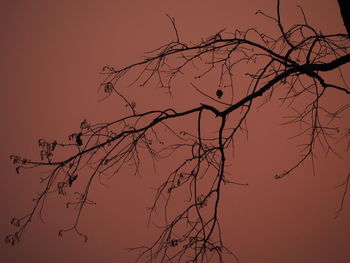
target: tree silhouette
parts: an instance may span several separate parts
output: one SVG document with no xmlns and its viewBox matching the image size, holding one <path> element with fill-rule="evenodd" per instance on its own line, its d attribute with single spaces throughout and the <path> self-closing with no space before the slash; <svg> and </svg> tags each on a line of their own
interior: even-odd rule
<svg viewBox="0 0 350 263">
<path fill-rule="evenodd" d="M 131 114 L 111 122 L 92 124 L 87 119 L 81 122 L 79 131 L 69 135 L 68 142 L 38 140 L 41 161 L 34 161 L 15 155 L 10 156 L 18 174 L 23 169 L 45 167 L 51 169 L 41 181 L 43 189 L 35 199 L 33 208 L 23 217 L 14 219 L 10 222 L 19 229 L 5 238 L 5 242 L 12 244 L 19 242 L 25 230 L 36 214 L 40 215 L 47 204 L 46 200 L 49 195 L 75 193 L 76 199 L 67 203 L 67 207 L 76 208 L 76 217 L 70 228 L 59 230 L 60 236 L 69 231 L 74 231 L 87 241 L 87 236 L 79 231 L 79 221 L 85 206 L 95 204 L 88 196 L 96 180 L 102 182 L 104 177 L 112 177 L 127 166 L 131 166 L 136 174 L 140 174 L 143 157 L 146 153 L 156 163 L 169 158 L 174 158 L 174 166 L 157 190 L 149 214 L 149 223 L 161 208 L 164 213 L 163 221 L 158 238 L 150 245 L 131 249 L 139 252 L 138 262 L 223 262 L 223 254 L 229 254 L 238 262 L 238 257 L 223 244 L 218 213 L 223 187 L 228 184 L 247 185 L 234 181 L 227 168 L 235 153 L 235 141 L 239 134 L 248 134 L 247 118 L 254 107 L 260 107 L 278 98 L 295 112 L 285 124 L 299 124 L 300 130 L 296 135 L 306 140 L 297 162 L 274 176 L 279 180 L 295 171 L 303 163 L 310 160 L 314 168 L 315 148 L 320 147 L 326 152 L 336 152 L 333 146 L 337 142 L 345 143 L 347 151 L 350 147 L 350 128 L 334 126 L 333 121 L 341 117 L 350 108 L 350 104 L 340 105 L 335 112 L 327 108 L 327 96 L 332 93 L 350 94 L 350 90 L 343 77 L 341 67 L 350 62 L 350 49 L 349 32 L 325 35 L 309 24 L 302 9 L 303 21 L 288 28 L 283 23 L 280 12 L 280 1 L 276 2 L 276 17 L 261 11 L 256 12 L 264 19 L 272 21 L 278 30 L 278 36 L 263 33 L 255 28 L 230 32 L 222 30 L 195 44 L 182 42 L 174 18 L 168 16 L 175 33 L 175 40 L 148 53 L 144 59 L 122 68 L 106 66 L 102 70 L 105 78 L 101 85 L 106 98 L 113 94 L 119 96 Z M 190 76 L 189 87 L 201 95 L 193 99 L 196 106 L 185 109 L 170 108 L 145 111 L 139 110 L 136 103 L 120 92 L 118 86 L 123 85 L 130 75 L 133 79 L 129 86 L 157 86 L 167 91 L 171 97 L 177 79 L 186 72 Z M 236 71 L 248 68 L 243 76 L 249 79 L 247 86 L 235 87 Z M 345 1 L 338 1 L 345 26 L 349 30 L 347 15 L 350 11 Z M 219 80 L 218 88 L 205 86 L 206 78 L 211 74 L 216 74 Z M 328 82 L 326 72 L 339 71 L 339 84 Z M 339 211 L 343 209 L 349 183 L 350 173 L 343 184 L 344 190 Z M 174 199 L 179 200 L 176 209 L 171 204 Z M 264 99 L 260 105 L 252 105 L 260 98 Z M 302 101 L 302 108 L 294 108 L 298 101 Z"/>
</svg>

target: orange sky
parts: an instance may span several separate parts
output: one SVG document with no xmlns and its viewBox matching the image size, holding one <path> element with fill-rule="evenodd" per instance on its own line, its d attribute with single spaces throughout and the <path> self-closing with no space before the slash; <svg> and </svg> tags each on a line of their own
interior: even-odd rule
<svg viewBox="0 0 350 263">
<path fill-rule="evenodd" d="M 66 139 L 68 134 L 76 132 L 81 121 L 86 117 L 92 122 L 106 121 L 118 118 L 123 114 L 124 104 L 114 97 L 99 103 L 98 86 L 102 79 L 99 73 L 103 65 L 123 66 L 135 62 L 142 57 L 144 51 L 151 50 L 174 39 L 174 32 L 165 14 L 175 17 L 182 40 L 197 42 L 223 28 L 228 30 L 258 27 L 271 33 L 271 24 L 254 13 L 260 9 L 273 15 L 275 11 L 275 1 L 269 0 L 171 1 L 165 0 L 135 1 L 19 1 L 1 0 L 0 5 L 0 91 L 1 141 L 0 162 L 1 166 L 0 187 L 0 236 L 4 237 L 13 230 L 10 221 L 12 217 L 24 215 L 32 205 L 31 200 L 40 189 L 38 185 L 40 174 L 33 170 L 17 175 L 9 160 L 9 154 L 19 154 L 34 159 L 38 156 L 37 138 Z M 349 170 L 349 153 L 342 152 L 342 159 L 320 153 L 317 165 L 317 175 L 313 176 L 308 162 L 293 175 L 279 181 L 273 180 L 273 175 L 290 166 L 299 155 L 294 143 L 285 139 L 295 134 L 289 127 L 281 126 L 283 114 L 289 113 L 285 108 L 280 115 L 276 104 L 272 104 L 254 113 L 255 119 L 251 118 L 249 140 L 238 143 L 239 153 L 233 163 L 239 181 L 250 183 L 248 187 L 231 186 L 224 189 L 221 216 L 225 244 L 237 253 L 242 263 L 261 262 L 284 262 L 288 263 L 327 262 L 350 263 L 350 199 L 346 204 L 346 209 L 336 221 L 334 215 L 339 206 L 342 189 L 336 188 L 344 179 Z M 146 244 L 151 241 L 155 230 L 146 226 L 147 216 L 145 209 L 152 201 L 153 191 L 149 189 L 161 181 L 150 173 L 137 177 L 122 174 L 110 181 L 110 188 L 97 185 L 93 196 L 98 205 L 85 210 L 80 228 L 89 236 L 89 243 L 84 243 L 75 234 L 66 234 L 63 239 L 58 237 L 57 232 L 71 223 L 71 215 L 55 195 L 50 199 L 51 203 L 44 214 L 46 224 L 42 224 L 38 218 L 30 226 L 19 244 L 13 247 L 0 243 L 0 262 L 118 262 L 132 262 L 134 255 L 123 248 Z M 325 33 L 344 32 L 336 0 L 310 0 L 306 1 L 286 0 L 282 1 L 282 15 L 287 25 L 303 21 L 296 5 L 302 5 L 310 23 Z M 130 94 L 144 110 L 158 104 L 181 106 L 181 102 L 188 100 L 183 92 L 178 92 L 174 101 L 152 87 L 150 91 Z M 344 70 L 348 81 L 350 72 L 348 65 Z M 345 103 L 347 98 L 339 98 Z"/>
</svg>

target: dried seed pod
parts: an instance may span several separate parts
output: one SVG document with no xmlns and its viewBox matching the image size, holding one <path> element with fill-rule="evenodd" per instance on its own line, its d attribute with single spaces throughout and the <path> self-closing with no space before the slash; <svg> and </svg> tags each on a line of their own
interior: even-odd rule
<svg viewBox="0 0 350 263">
<path fill-rule="evenodd" d="M 220 99 L 223 95 L 223 91 L 220 89 L 219 88 L 216 92 L 217 97 Z"/>
</svg>

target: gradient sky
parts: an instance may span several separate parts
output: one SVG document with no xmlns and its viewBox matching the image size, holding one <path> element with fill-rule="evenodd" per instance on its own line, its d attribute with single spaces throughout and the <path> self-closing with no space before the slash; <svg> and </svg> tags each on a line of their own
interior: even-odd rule
<svg viewBox="0 0 350 263">
<path fill-rule="evenodd" d="M 228 30 L 258 27 L 269 32 L 275 30 L 270 24 L 254 13 L 260 9 L 272 15 L 275 11 L 275 0 L 224 0 L 212 1 L 200 0 L 178 1 L 161 0 L 69 1 L 20 1 L 0 0 L 0 116 L 1 120 L 0 181 L 0 236 L 4 237 L 13 231 L 10 221 L 12 217 L 24 215 L 32 205 L 31 199 L 40 189 L 38 171 L 29 171 L 17 176 L 9 158 L 9 154 L 19 154 L 34 159 L 38 156 L 37 138 L 62 139 L 79 128 L 80 122 L 87 117 L 91 122 L 106 121 L 122 116 L 123 103 L 112 98 L 99 103 L 98 85 L 103 80 L 99 73 L 104 65 L 123 66 L 137 61 L 144 53 L 172 40 L 175 36 L 166 14 L 175 17 L 182 40 L 198 42 L 224 28 Z M 339 206 L 342 190 L 336 187 L 344 180 L 349 170 L 349 153 L 342 152 L 343 160 L 331 155 L 326 158 L 321 152 L 317 164 L 317 175 L 313 177 L 309 162 L 304 164 L 295 174 L 277 182 L 273 179 L 273 175 L 292 164 L 298 155 L 293 142 L 285 140 L 295 132 L 287 127 L 279 125 L 283 120 L 278 107 L 272 103 L 253 115 L 261 117 L 250 120 L 250 134 L 249 141 L 240 142 L 241 152 L 234 161 L 239 180 L 250 183 L 249 187 L 234 187 L 225 189 L 221 213 L 225 244 L 237 253 L 242 263 L 265 262 L 305 263 L 310 262 L 326 263 L 330 262 L 345 263 L 350 262 L 350 199 L 348 198 L 344 212 L 335 221 L 334 216 Z M 96 185 L 95 200 L 98 205 L 85 210 L 81 227 L 89 237 L 87 244 L 74 234 L 68 234 L 60 239 L 57 234 L 59 229 L 68 226 L 73 218 L 64 208 L 64 203 L 53 197 L 44 215 L 45 225 L 37 217 L 16 247 L 12 247 L 0 242 L 0 262 L 86 262 L 132 262 L 135 257 L 134 253 L 127 252 L 125 248 L 145 244 L 154 237 L 155 230 L 146 226 L 147 216 L 145 209 L 153 201 L 151 188 L 161 181 L 147 174 L 139 178 L 123 174 L 111 181 L 109 188 Z M 287 26 L 302 20 L 297 4 L 303 7 L 309 23 L 325 33 L 335 33 L 344 32 L 336 0 L 310 0 L 306 1 L 284 0 L 282 4 L 282 15 Z M 177 102 L 173 101 L 152 88 L 152 92 L 132 94 L 141 106 L 150 107 L 162 98 L 162 103 L 176 103 L 186 100 L 183 93 L 178 93 Z M 349 80 L 350 69 L 348 65 L 344 70 L 345 76 Z M 345 98 L 336 98 L 335 103 L 340 101 L 347 102 Z M 344 121 L 350 122 L 346 115 Z"/>
</svg>

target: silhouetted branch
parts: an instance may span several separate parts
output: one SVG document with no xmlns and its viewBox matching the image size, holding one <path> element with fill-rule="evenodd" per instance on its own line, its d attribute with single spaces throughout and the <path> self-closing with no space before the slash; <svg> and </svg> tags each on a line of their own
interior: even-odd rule
<svg viewBox="0 0 350 263">
<path fill-rule="evenodd" d="M 340 185 L 338 187 L 344 186 L 344 190 L 342 195 L 340 207 L 338 211 L 337 212 L 335 217 L 337 218 L 342 211 L 344 207 L 345 200 L 348 190 L 349 183 L 350 179 L 350 172 L 347 176 L 345 181 Z"/>
<path fill-rule="evenodd" d="M 349 1 L 345 0 L 338 0 L 338 2 L 340 9 L 341 14 L 344 24 L 345 27 L 347 31 L 349 39 L 350 37 L 350 5 Z"/>
<path fill-rule="evenodd" d="M 223 189 L 226 184 L 248 185 L 231 179 L 226 167 L 229 162 L 229 153 L 234 151 L 234 143 L 238 133 L 247 134 L 246 120 L 255 102 L 262 96 L 264 105 L 276 97 L 275 93 L 284 94 L 279 99 L 293 108 L 295 113 L 285 124 L 299 124 L 300 131 L 295 137 L 302 136 L 308 138 L 302 146 L 301 155 L 294 165 L 274 176 L 278 180 L 292 173 L 306 161 L 310 160 L 314 169 L 315 147 L 320 146 L 326 152 L 337 152 L 333 149 L 334 137 L 339 141 L 347 140 L 347 151 L 350 145 L 348 132 L 343 137 L 339 131 L 344 128 L 332 126 L 331 122 L 350 108 L 350 104 L 342 105 L 336 112 L 331 112 L 321 101 L 331 90 L 347 96 L 350 91 L 342 77 L 343 85 L 331 83 L 323 73 L 339 69 L 350 61 L 350 44 L 348 36 L 344 34 L 323 35 L 308 24 L 303 10 L 303 22 L 288 29 L 284 26 L 280 12 L 280 1 L 277 1 L 277 18 L 260 11 L 256 13 L 274 22 L 279 31 L 279 36 L 270 36 L 252 28 L 245 31 L 226 32 L 222 30 L 196 44 L 185 43 L 180 39 L 174 18 L 168 16 L 175 32 L 175 40 L 148 53 L 145 59 L 121 68 L 103 67 L 104 80 L 100 86 L 106 95 L 103 100 L 115 92 L 130 110 L 130 115 L 106 123 L 92 124 L 85 120 L 81 123 L 79 131 L 70 135 L 67 142 L 39 140 L 40 161 L 34 161 L 18 156 L 10 156 L 18 172 L 24 168 L 50 167 L 51 171 L 41 180 L 43 190 L 35 200 L 32 210 L 25 216 L 10 222 L 19 229 L 13 234 L 6 237 L 5 242 L 13 244 L 17 243 L 35 214 L 41 214 L 47 195 L 54 194 L 65 195 L 73 192 L 76 198 L 67 204 L 67 208 L 76 208 L 76 216 L 72 226 L 59 231 L 59 236 L 68 231 L 74 231 L 87 242 L 87 236 L 78 230 L 80 217 L 86 205 L 95 205 L 89 198 L 91 190 L 97 180 L 102 183 L 119 172 L 126 166 L 133 167 L 135 174 L 139 174 L 143 155 L 148 154 L 154 163 L 181 153 L 181 160 L 174 163 L 172 170 L 156 190 L 154 202 L 149 209 L 149 224 L 159 207 L 163 212 L 163 224 L 159 225 L 160 234 L 152 244 L 131 249 L 140 251 L 138 262 L 223 262 L 226 253 L 238 262 L 238 257 L 223 244 L 218 213 Z M 156 109 L 144 112 L 120 90 L 121 81 L 131 75 L 132 81 L 129 87 L 155 85 L 170 91 L 176 88 L 176 77 L 186 71 L 194 76 L 188 88 L 192 88 L 202 96 L 193 99 L 193 105 L 182 111 L 176 108 Z M 245 74 L 249 81 L 246 86 L 233 87 L 234 73 L 239 67 L 249 65 L 254 70 Z M 204 81 L 208 73 L 218 71 L 219 86 L 211 89 L 207 88 Z M 193 125 L 187 125 L 181 130 L 172 124 L 176 121 L 182 121 L 187 118 L 194 120 Z M 178 200 L 179 210 L 176 215 L 171 215 L 172 208 L 169 202 L 174 199 Z M 291 106 L 301 97 L 304 101 L 302 108 L 297 110 Z M 219 124 L 208 124 L 205 116 L 214 116 Z M 342 210 L 349 180 L 348 176 L 339 212 Z M 70 154 L 68 158 L 59 158 L 61 152 Z M 214 128 L 215 134 L 208 135 L 207 130 Z"/>
</svg>

